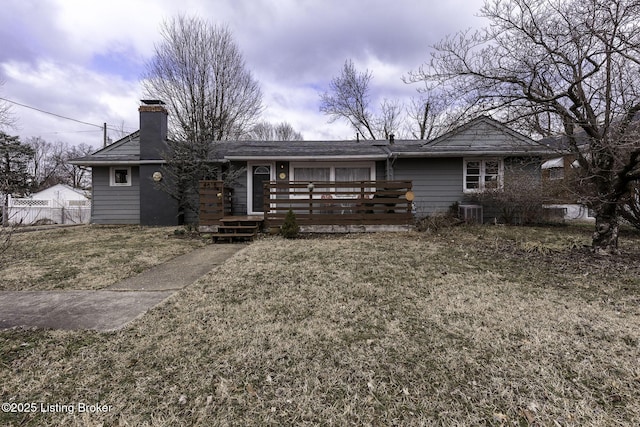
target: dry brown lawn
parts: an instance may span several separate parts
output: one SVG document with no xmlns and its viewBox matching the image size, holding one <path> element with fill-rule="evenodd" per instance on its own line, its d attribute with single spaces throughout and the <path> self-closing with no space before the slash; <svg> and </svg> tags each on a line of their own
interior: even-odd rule
<svg viewBox="0 0 640 427">
<path fill-rule="evenodd" d="M 0 333 L 0 401 L 76 405 L 75 413 L 0 413 L 1 425 L 119 425 L 123 426 L 312 425 L 440 425 L 601 426 L 640 425 L 640 237 L 623 236 L 623 257 L 610 259 L 591 256 L 581 245 L 588 243 L 588 233 L 565 229 L 480 227 L 446 230 L 438 234 L 387 234 L 322 237 L 288 241 L 272 237 L 255 242 L 215 270 L 126 328 L 114 333 L 13 330 Z M 108 413 L 77 413 L 78 402 L 113 406 Z"/>
<path fill-rule="evenodd" d="M 0 263 L 0 290 L 42 290 L 101 289 L 172 258 L 204 245 L 201 239 L 180 239 L 173 236 L 174 227 L 156 227 L 123 226 L 117 227 L 95 226 L 78 227 L 16 233 L 11 238 L 11 245 Z"/>
</svg>

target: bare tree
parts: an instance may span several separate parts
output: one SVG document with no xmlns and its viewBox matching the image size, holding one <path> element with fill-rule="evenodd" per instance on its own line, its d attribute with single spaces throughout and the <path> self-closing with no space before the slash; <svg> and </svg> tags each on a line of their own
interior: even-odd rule
<svg viewBox="0 0 640 427">
<path fill-rule="evenodd" d="M 437 43 L 430 63 L 411 75 L 412 80 L 439 84 L 441 89 L 467 102 L 477 111 L 496 114 L 522 128 L 535 128 L 541 134 L 553 132 L 562 135 L 567 147 L 578 159 L 586 192 L 582 197 L 596 213 L 596 224 L 593 236 L 593 250 L 602 253 L 617 253 L 620 208 L 628 195 L 629 183 L 640 178 L 640 146 L 636 116 L 640 108 L 640 5 L 637 0 L 511 0 L 486 2 L 480 14 L 489 20 L 490 26 L 479 32 L 463 32 Z"/>
<path fill-rule="evenodd" d="M 252 140 L 265 141 L 274 140 L 274 131 L 272 123 L 262 121 L 258 123 L 252 128 L 251 132 L 247 135 L 247 139 Z"/>
<path fill-rule="evenodd" d="M 92 153 L 95 149 L 90 145 L 85 143 L 81 143 L 77 145 L 68 145 L 63 143 L 54 146 L 58 148 L 54 151 L 55 162 L 58 166 L 60 181 L 74 188 L 86 189 L 91 186 L 91 175 L 86 167 L 71 164 L 70 160 L 86 156 Z"/>
<path fill-rule="evenodd" d="M 375 122 L 378 135 L 386 140 L 392 135 L 399 136 L 398 134 L 402 128 L 403 116 L 402 116 L 404 108 L 400 101 L 396 100 L 391 100 L 384 98 L 380 105 L 380 115 L 375 118 Z"/>
<path fill-rule="evenodd" d="M 2 131 L 13 126 L 15 122 L 15 119 L 12 113 L 10 104 L 4 100 L 0 100 L 0 131 Z M 0 87 L 4 85 L 4 81 L 0 80 Z"/>
<path fill-rule="evenodd" d="M 294 129 L 292 125 L 286 122 L 282 122 L 276 125 L 264 121 L 256 124 L 247 137 L 247 139 L 259 141 L 270 141 L 274 140 L 285 141 L 300 141 L 304 139 L 302 134 Z"/>
<path fill-rule="evenodd" d="M 630 224 L 636 228 L 640 230 L 640 180 L 630 183 L 630 187 L 627 199 L 621 211 L 621 216 Z"/>
<path fill-rule="evenodd" d="M 432 92 L 422 91 L 418 97 L 412 97 L 406 109 L 407 119 L 406 123 L 407 129 L 407 134 L 415 139 L 424 140 L 429 140 L 437 137 L 452 129 L 459 124 L 461 118 L 447 103 L 443 97 Z"/>
<path fill-rule="evenodd" d="M 161 32 L 163 41 L 155 47 L 155 57 L 147 64 L 143 86 L 148 96 L 165 101 L 170 114 L 169 118 L 174 139 L 196 143 L 208 143 L 219 140 L 236 139 L 249 131 L 262 111 L 262 93 L 258 83 L 247 69 L 243 57 L 228 28 L 215 26 L 199 18 L 180 16 L 164 23 Z"/>
<path fill-rule="evenodd" d="M 29 169 L 35 180 L 35 187 L 36 191 L 56 184 L 62 182 L 59 175 L 60 171 L 60 164 L 62 148 L 62 143 L 54 144 L 45 140 L 40 137 L 31 137 L 26 140 L 26 144 L 32 148 L 34 154 L 30 162 Z"/>
<path fill-rule="evenodd" d="M 68 185 L 74 188 L 88 188 L 90 185 L 90 175 L 87 169 L 83 167 L 70 164 L 69 161 L 73 159 L 89 155 L 93 151 L 93 147 L 84 143 L 73 145 L 60 141 L 52 143 L 45 140 L 40 137 L 27 138 L 26 144 L 32 149 L 34 154 L 29 163 L 29 171 L 35 180 L 34 187 L 35 191 L 44 189 L 60 183 Z"/>
<path fill-rule="evenodd" d="M 467 121 L 473 118 L 473 113 L 471 113 L 465 108 L 461 108 L 456 98 L 449 98 L 450 94 L 445 91 L 439 90 L 432 83 L 423 81 L 424 86 L 417 89 L 418 95 L 411 98 L 406 107 L 406 134 L 415 139 L 424 140 L 429 140 L 440 136 L 460 125 L 460 121 Z M 405 76 L 401 79 L 406 83 L 414 83 L 413 79 Z"/>
<path fill-rule="evenodd" d="M 383 98 L 376 111 L 372 105 L 370 84 L 373 78 L 373 73 L 368 70 L 361 72 L 357 71 L 352 61 L 347 59 L 339 76 L 334 78 L 331 82 L 328 91 L 321 94 L 320 111 L 328 115 L 331 123 L 341 119 L 348 121 L 354 130 L 364 139 L 387 139 L 392 133 L 397 137 L 412 137 L 416 139 L 427 139 L 438 136 L 451 128 L 451 108 L 445 100 L 442 93 L 426 88 L 419 89 L 420 96 L 412 98 L 408 106 L 400 100 Z M 404 78 L 404 82 L 411 83 L 411 79 Z"/>
<path fill-rule="evenodd" d="M 304 139 L 302 134 L 294 129 L 292 125 L 286 122 L 282 122 L 274 126 L 274 132 L 276 140 L 285 141 L 300 141 Z"/>
<path fill-rule="evenodd" d="M 172 139 L 164 156 L 166 163 L 164 170 L 171 179 L 162 181 L 159 186 L 179 202 L 179 212 L 197 211 L 198 180 L 215 178 L 218 170 L 207 161 L 215 151 L 215 141 L 239 139 L 250 131 L 262 111 L 262 93 L 258 83 L 246 67 L 243 57 L 228 28 L 215 26 L 199 18 L 180 16 L 164 23 L 161 32 L 163 41 L 156 46 L 154 59 L 147 64 L 143 85 L 148 96 L 165 101 L 169 112 L 169 122 Z"/>
<path fill-rule="evenodd" d="M 330 90 L 321 94 L 320 111 L 328 115 L 330 123 L 343 119 L 347 120 L 357 133 L 365 139 L 377 139 L 378 136 L 374 128 L 374 120 L 370 102 L 370 90 L 369 86 L 373 74 L 368 70 L 362 73 L 357 71 L 352 61 L 347 59 L 344 64 L 341 75 L 332 79 L 329 86 Z"/>
</svg>

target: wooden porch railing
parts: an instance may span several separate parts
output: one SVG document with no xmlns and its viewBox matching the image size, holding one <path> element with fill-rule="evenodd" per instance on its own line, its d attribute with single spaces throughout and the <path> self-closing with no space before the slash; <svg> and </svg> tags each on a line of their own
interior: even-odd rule
<svg viewBox="0 0 640 427">
<path fill-rule="evenodd" d="M 347 182 L 271 182 L 265 183 L 264 190 L 265 222 L 271 227 L 281 226 L 287 212 L 292 209 L 299 225 L 405 225 L 412 223 L 412 203 L 413 197 L 411 181 L 369 181 Z"/>
<path fill-rule="evenodd" d="M 222 218 L 232 214 L 231 193 L 230 189 L 224 187 L 223 181 L 213 181 L 205 180 L 199 182 L 199 224 L 207 226 L 210 225 L 217 225 Z"/>
</svg>

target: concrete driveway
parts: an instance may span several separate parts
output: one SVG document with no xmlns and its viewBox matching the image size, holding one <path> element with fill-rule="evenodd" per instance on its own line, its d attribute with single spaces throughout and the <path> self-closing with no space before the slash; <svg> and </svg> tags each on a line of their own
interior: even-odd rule
<svg viewBox="0 0 640 427">
<path fill-rule="evenodd" d="M 245 244 L 227 244 L 223 245 L 209 245 L 173 259 L 113 285 L 101 290 L 53 291 L 0 291 L 0 330 L 15 327 L 33 327 L 72 330 L 90 329 L 100 331 L 112 331 L 120 329 L 181 289 L 191 284 L 214 268 L 222 264 L 233 255 L 248 245 Z"/>
</svg>

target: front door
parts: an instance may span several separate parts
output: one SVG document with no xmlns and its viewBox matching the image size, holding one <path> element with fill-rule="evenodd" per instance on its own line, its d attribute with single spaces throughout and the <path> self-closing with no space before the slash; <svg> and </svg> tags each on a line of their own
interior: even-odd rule
<svg viewBox="0 0 640 427">
<path fill-rule="evenodd" d="M 252 212 L 264 212 L 264 183 L 269 181 L 271 175 L 270 166 L 266 165 L 262 165 L 258 166 L 252 166 Z"/>
</svg>

